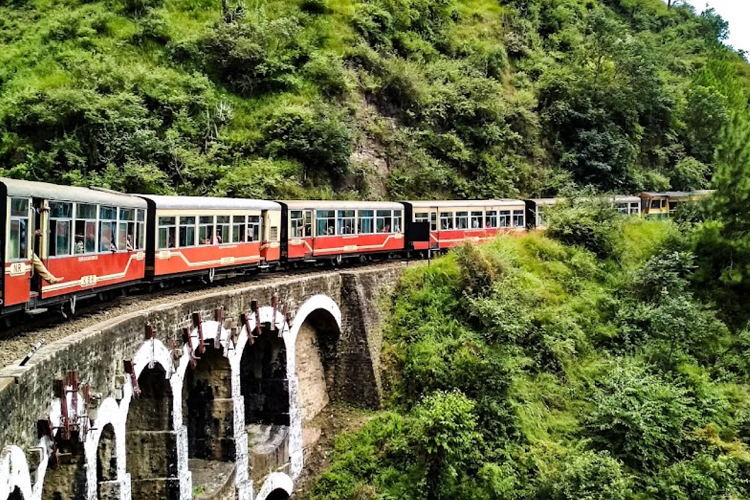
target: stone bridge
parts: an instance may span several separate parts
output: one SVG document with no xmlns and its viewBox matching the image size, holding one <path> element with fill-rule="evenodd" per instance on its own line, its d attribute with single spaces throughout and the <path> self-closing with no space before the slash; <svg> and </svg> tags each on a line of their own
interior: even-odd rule
<svg viewBox="0 0 750 500">
<path fill-rule="evenodd" d="M 109 320 L 44 347 L 24 366 L 8 367 L 0 371 L 0 500 L 186 500 L 194 498 L 257 500 L 289 498 L 303 468 L 305 447 L 316 438 L 315 429 L 306 425 L 333 399 L 377 408 L 381 390 L 379 371 L 381 298 L 391 289 L 404 267 L 398 264 L 267 279 L 243 288 L 212 293 Z M 208 464 L 229 470 L 220 488 L 206 496 L 193 481 L 195 470 Z"/>
</svg>

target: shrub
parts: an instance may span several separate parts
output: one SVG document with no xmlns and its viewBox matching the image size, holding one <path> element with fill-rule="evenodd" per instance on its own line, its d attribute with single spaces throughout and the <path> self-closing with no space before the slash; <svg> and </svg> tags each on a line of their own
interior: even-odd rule
<svg viewBox="0 0 750 500">
<path fill-rule="evenodd" d="M 599 449 L 606 450 L 629 466 L 642 471 L 653 471 L 683 457 L 687 448 L 686 433 L 692 429 L 698 419 L 694 403 L 685 389 L 647 372 L 644 368 L 631 361 L 616 366 L 607 374 L 593 394 L 592 409 L 585 421 L 585 427 Z"/>
<path fill-rule="evenodd" d="M 625 472 L 620 462 L 609 455 L 606 451 L 602 452 L 585 451 L 581 452 L 573 451 L 562 457 L 553 470 L 543 474 L 539 481 L 538 492 L 538 498 L 544 498 L 548 500 L 624 500 L 631 497 L 630 479 Z"/>
<path fill-rule="evenodd" d="M 556 205 L 545 212 L 548 228 L 548 235 L 570 245 L 580 245 L 601 257 L 618 257 L 617 250 L 620 245 L 620 235 L 619 230 L 621 218 L 608 200 L 590 197 L 586 198 L 569 199 Z"/>
</svg>

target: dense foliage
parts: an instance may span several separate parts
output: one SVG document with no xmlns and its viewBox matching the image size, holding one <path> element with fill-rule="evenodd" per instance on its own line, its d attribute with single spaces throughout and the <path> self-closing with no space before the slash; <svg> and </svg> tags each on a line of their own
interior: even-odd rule
<svg viewBox="0 0 750 500">
<path fill-rule="evenodd" d="M 660 0 L 268 0 L 253 2 L 207 0 L 8 0 L 0 5 L 0 175 L 136 191 L 266 197 L 490 197 L 549 194 L 575 183 L 624 192 L 646 189 L 691 189 L 705 186 L 731 149 L 730 126 L 735 116 L 746 111 L 750 71 L 740 56 L 719 43 L 726 37 L 726 24 L 711 11 L 698 15 L 685 5 L 668 7 Z"/>
<path fill-rule="evenodd" d="M 591 197 L 571 201 L 548 212 L 549 232 L 504 238 L 480 247 L 465 245 L 429 265 L 408 269 L 392 299 L 384 356 L 390 406 L 358 432 L 338 438 L 331 468 L 319 478 L 312 499 L 353 499 L 662 500 L 737 499 L 750 497 L 750 362 L 750 332 L 721 321 L 725 311 L 707 305 L 696 293 L 707 293 L 698 280 L 697 248 L 703 227 L 664 221 L 627 220 Z M 724 285 L 713 283 L 714 292 Z"/>
</svg>

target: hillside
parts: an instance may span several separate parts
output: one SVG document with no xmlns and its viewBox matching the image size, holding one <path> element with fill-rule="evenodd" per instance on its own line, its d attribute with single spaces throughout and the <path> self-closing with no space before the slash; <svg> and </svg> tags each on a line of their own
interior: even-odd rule
<svg viewBox="0 0 750 500">
<path fill-rule="evenodd" d="M 727 25 L 711 12 L 700 17 L 687 7 L 668 7 L 659 0 L 274 0 L 263 1 L 199 0 L 5 0 L 0 15 L 0 175 L 130 191 L 277 198 L 310 196 L 391 198 L 524 196 L 554 194 L 566 186 L 591 184 L 603 190 L 686 189 L 705 187 L 714 172 L 716 147 L 727 140 L 726 127 L 735 115 L 746 113 L 750 69 L 741 57 L 722 45 Z"/>
<path fill-rule="evenodd" d="M 331 468 L 319 477 L 311 500 L 704 500 L 737 500 L 750 498 L 750 380 L 748 315 L 728 314 L 713 302 L 720 282 L 699 283 L 701 259 L 695 257 L 694 235 L 701 229 L 673 222 L 618 218 L 611 208 L 578 203 L 550 215 L 550 232 L 532 233 L 519 238 L 505 237 L 479 247 L 466 244 L 428 266 L 410 267 L 388 306 L 391 315 L 384 347 L 384 375 L 390 397 L 386 408 L 359 431 L 337 437 Z"/>
</svg>

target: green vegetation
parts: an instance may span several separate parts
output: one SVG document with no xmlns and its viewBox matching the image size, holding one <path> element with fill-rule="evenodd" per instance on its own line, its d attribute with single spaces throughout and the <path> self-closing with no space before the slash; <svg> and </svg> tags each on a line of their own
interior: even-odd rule
<svg viewBox="0 0 750 500">
<path fill-rule="evenodd" d="M 668 7 L 659 0 L 267 0 L 248 2 L 209 0 L 8 0 L 0 6 L 0 175 L 134 191 L 264 197 L 491 197 L 553 194 L 566 186 L 591 184 L 602 190 L 687 189 L 705 187 L 716 169 L 737 154 L 738 123 L 746 123 L 750 71 L 743 58 L 722 45 L 727 25 L 711 11 L 698 16 L 687 6 Z"/>
<path fill-rule="evenodd" d="M 732 325 L 743 322 L 729 309 L 712 307 L 706 297 L 729 294 L 722 283 L 701 283 L 697 253 L 705 227 L 665 221 L 647 221 L 619 216 L 608 205 L 589 197 L 559 205 L 548 213 L 550 231 L 518 237 L 502 237 L 481 247 L 465 245 L 426 266 L 407 269 L 393 298 L 384 351 L 389 406 L 357 433 L 344 434 L 337 439 L 331 468 L 320 476 L 312 496 L 314 500 L 406 499 L 569 500 L 670 500 L 737 499 L 750 497 L 750 362 L 750 332 Z"/>
</svg>

